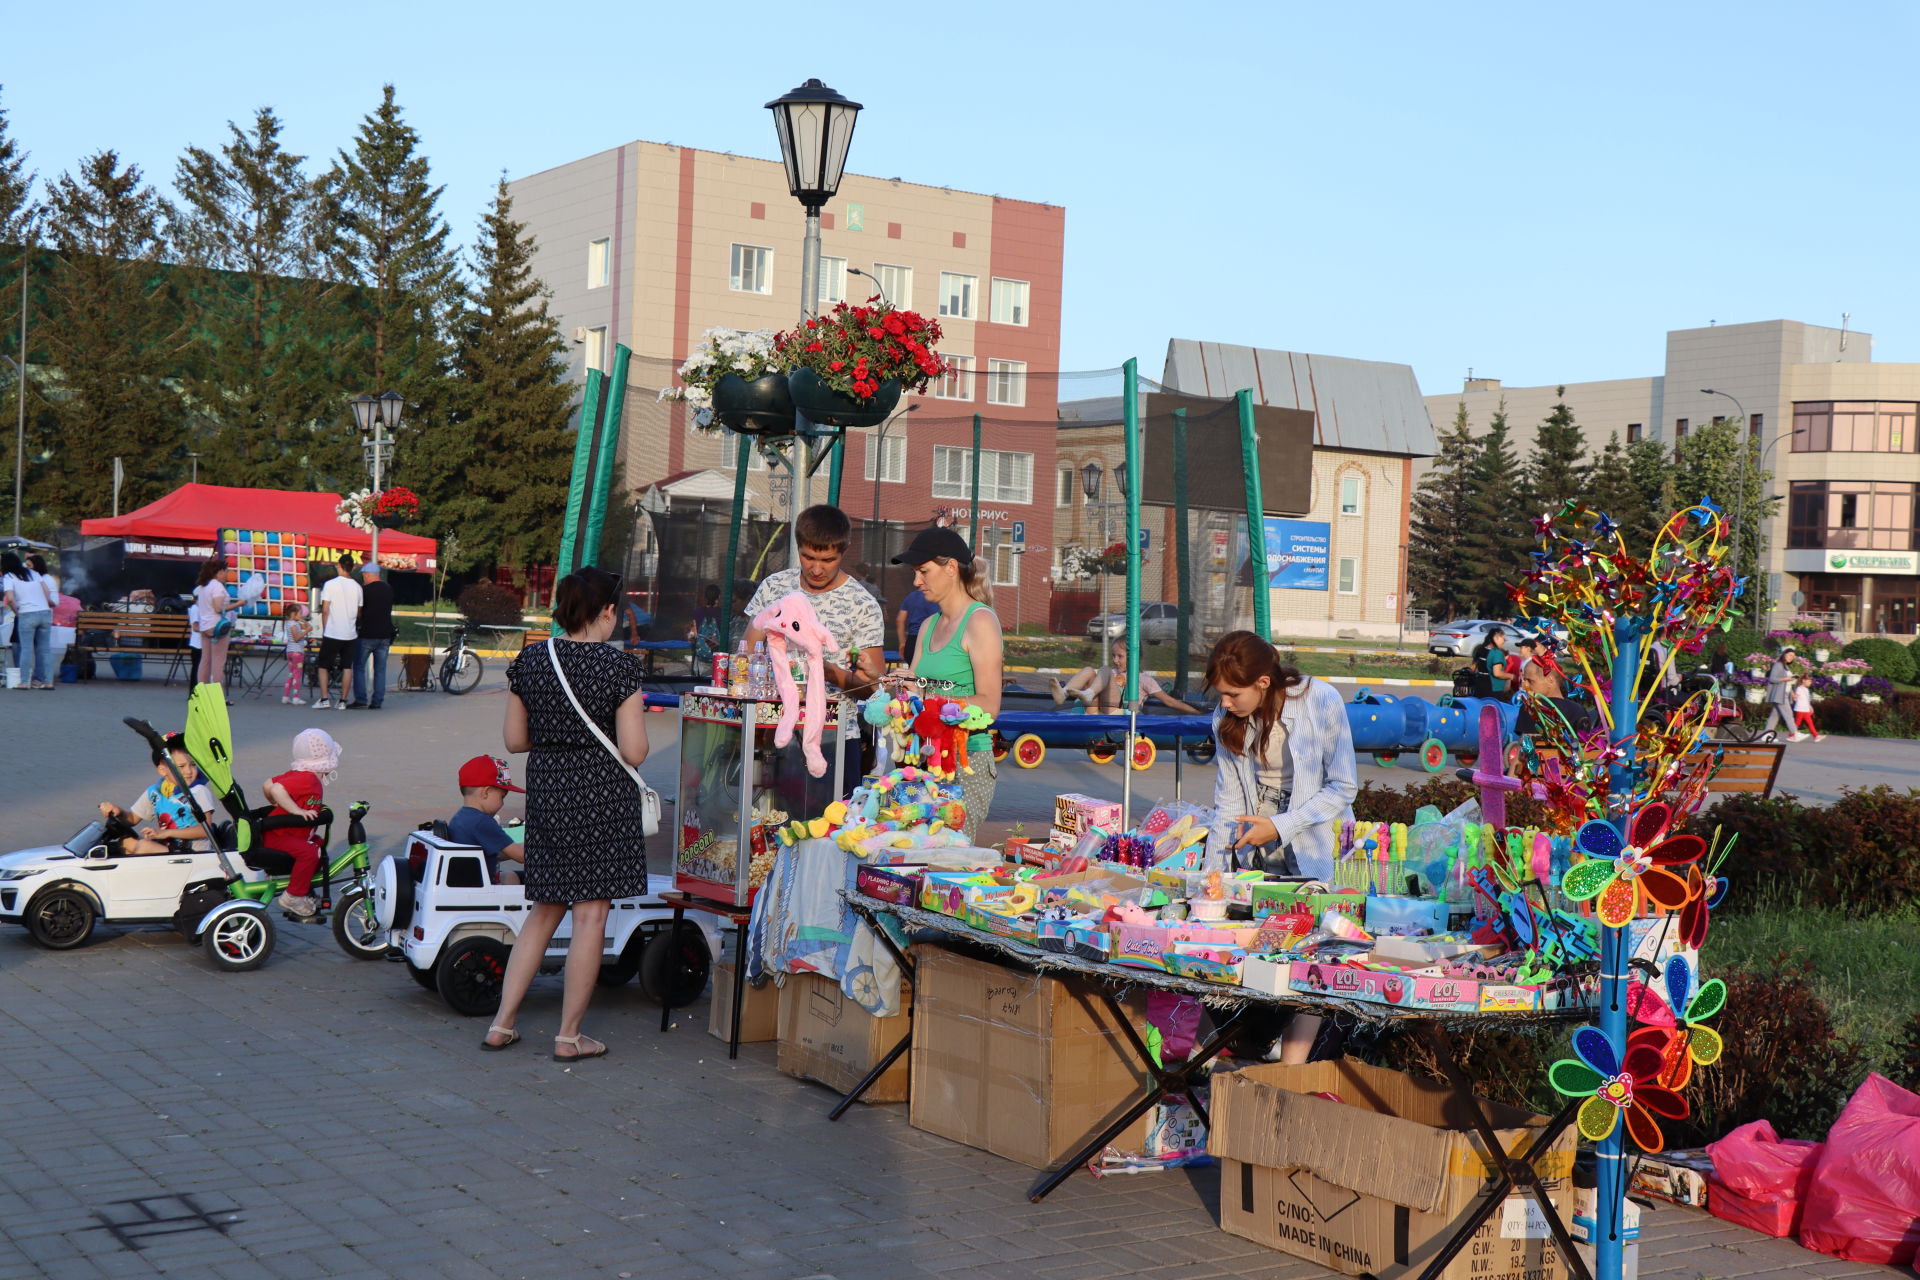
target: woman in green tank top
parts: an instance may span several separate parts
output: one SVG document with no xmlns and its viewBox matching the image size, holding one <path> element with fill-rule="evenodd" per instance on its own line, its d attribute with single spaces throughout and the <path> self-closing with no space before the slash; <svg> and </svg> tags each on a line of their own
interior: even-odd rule
<svg viewBox="0 0 1920 1280">
<path fill-rule="evenodd" d="M 1004 659 L 1001 626 L 991 606 L 983 567 L 977 565 L 970 547 L 955 530 L 938 527 L 922 531 L 894 562 L 915 566 L 914 584 L 939 611 L 924 623 L 916 645 L 913 673 L 928 694 L 962 699 L 996 717 L 1000 710 Z M 972 841 L 989 811 L 997 781 L 997 767 L 991 751 L 991 734 L 979 733 L 969 738 L 970 773 L 960 774 L 966 817 L 964 834 Z"/>
</svg>

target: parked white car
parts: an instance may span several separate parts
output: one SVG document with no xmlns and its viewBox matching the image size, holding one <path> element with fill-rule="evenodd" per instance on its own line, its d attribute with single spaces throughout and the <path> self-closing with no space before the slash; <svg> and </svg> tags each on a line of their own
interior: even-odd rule
<svg viewBox="0 0 1920 1280">
<path fill-rule="evenodd" d="M 457 844 L 426 828 L 410 834 L 406 854 L 387 858 L 374 869 L 374 917 L 418 984 L 439 994 L 455 1012 L 468 1016 L 492 1015 L 498 1008 L 506 961 L 528 906 L 521 886 L 492 882 L 480 848 Z M 672 932 L 673 909 L 658 896 L 674 887 L 671 876 L 650 875 L 648 896 L 613 900 L 608 918 L 600 983 L 611 986 L 639 977 L 648 996 L 673 1008 L 690 1003 L 703 992 L 720 950 L 720 936 L 710 916 L 682 919 L 677 935 Z M 559 971 L 571 939 L 571 914 L 562 921 L 546 952 L 542 972 Z"/>
</svg>

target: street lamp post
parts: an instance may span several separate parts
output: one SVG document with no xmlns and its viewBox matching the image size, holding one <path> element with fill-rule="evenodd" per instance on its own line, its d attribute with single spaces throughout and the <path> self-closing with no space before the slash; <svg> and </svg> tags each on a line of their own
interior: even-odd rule
<svg viewBox="0 0 1920 1280">
<path fill-rule="evenodd" d="M 801 320 L 818 310 L 821 209 L 837 193 L 861 104 L 852 101 L 813 78 L 766 105 L 773 117 L 789 188 L 805 210 L 805 231 L 801 264 Z M 806 435 L 798 435 L 793 444 L 789 467 L 798 491 L 792 507 L 793 518 L 811 502 L 812 449 Z M 797 544 L 792 549 L 794 564 L 798 564 Z"/>
<path fill-rule="evenodd" d="M 363 394 L 353 398 L 350 402 L 358 428 L 364 433 L 371 432 L 371 436 L 363 435 L 362 446 L 371 470 L 373 492 L 376 497 L 382 491 L 385 466 L 391 457 L 393 442 L 386 432 L 401 423 L 405 398 L 398 393 L 390 391 L 377 396 Z M 376 520 L 371 531 L 371 548 L 368 563 L 378 565 L 380 528 Z"/>
<path fill-rule="evenodd" d="M 1102 516 L 1101 533 L 1101 553 L 1103 557 L 1111 544 L 1111 522 L 1112 504 L 1100 501 L 1104 471 L 1098 460 L 1088 462 L 1082 469 L 1083 492 L 1089 504 L 1099 502 Z M 1110 623 L 1107 618 L 1107 578 L 1111 575 L 1103 569 L 1100 576 L 1100 600 L 1101 658 L 1103 667 L 1110 665 L 1110 650 L 1111 646 Z M 1123 502 L 1128 492 L 1128 477 L 1126 464 L 1122 462 L 1115 467 L 1116 486 Z"/>
</svg>

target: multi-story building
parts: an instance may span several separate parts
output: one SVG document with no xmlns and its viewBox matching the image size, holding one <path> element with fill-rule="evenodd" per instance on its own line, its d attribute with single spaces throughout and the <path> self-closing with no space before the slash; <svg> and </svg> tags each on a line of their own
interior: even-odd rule
<svg viewBox="0 0 1920 1280">
<path fill-rule="evenodd" d="M 1916 501 L 1920 496 L 1920 364 L 1873 363 L 1871 334 L 1779 320 L 1669 331 L 1663 372 L 1646 378 L 1508 388 L 1492 378 L 1469 378 L 1462 392 L 1425 398 L 1434 423 L 1449 424 L 1464 404 L 1474 433 L 1483 434 L 1503 399 L 1518 448 L 1524 451 L 1534 426 L 1564 397 L 1594 451 L 1616 434 L 1623 444 L 1653 438 L 1682 451 L 1693 428 L 1743 413 L 1763 469 L 1773 473 L 1772 494 L 1785 499 L 1762 527 L 1763 566 L 1777 614 L 1798 608 L 1836 613 L 1847 631 L 1911 636 L 1920 620 L 1920 542 L 1916 542 Z"/>
<path fill-rule="evenodd" d="M 1043 483 L 1053 474 L 1065 210 L 1052 206 L 850 173 L 822 216 L 822 268 L 817 310 L 883 293 L 896 305 L 938 319 L 946 334 L 939 348 L 954 370 L 923 393 L 909 396 L 884 426 L 847 435 L 840 503 L 855 518 L 914 525 L 956 508 L 971 515 L 975 416 L 980 418 L 981 549 L 991 560 L 1003 614 L 1044 619 L 1045 591 L 1021 589 L 1022 557 L 1010 553 L 1012 524 L 1023 521 L 1029 545 L 1050 546 L 1054 504 Z M 537 240 L 534 270 L 552 293 L 551 309 L 575 343 L 577 375 L 607 366 L 618 343 L 634 351 L 622 433 L 626 484 L 636 495 L 654 488 L 662 500 L 731 498 L 736 437 L 696 429 L 686 405 L 656 399 L 709 327 L 783 329 L 799 319 L 802 215 L 776 162 L 650 142 L 634 142 L 511 182 L 515 211 Z M 784 518 L 795 498 L 756 453 L 749 468 L 749 502 L 757 512 Z M 816 501 L 826 497 L 824 469 L 811 490 Z M 889 608 L 905 592 L 885 583 Z"/>
</svg>

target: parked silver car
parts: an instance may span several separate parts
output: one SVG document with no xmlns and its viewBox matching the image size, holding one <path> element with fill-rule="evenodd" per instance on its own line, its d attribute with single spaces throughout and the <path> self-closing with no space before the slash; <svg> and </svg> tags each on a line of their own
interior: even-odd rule
<svg viewBox="0 0 1920 1280">
<path fill-rule="evenodd" d="M 1491 630 L 1498 628 L 1509 632 L 1509 643 L 1518 638 L 1519 630 L 1508 623 L 1483 619 L 1462 619 L 1436 626 L 1430 631 L 1427 646 L 1430 653 L 1464 658 L 1470 656 Z"/>
<path fill-rule="evenodd" d="M 1178 612 L 1175 604 L 1163 602 L 1141 603 L 1140 610 L 1142 643 L 1161 643 L 1174 641 L 1177 637 Z M 1128 614 L 1122 612 L 1097 615 L 1089 621 L 1087 632 L 1088 638 L 1097 641 L 1104 636 L 1118 638 L 1125 634 Z"/>
</svg>

